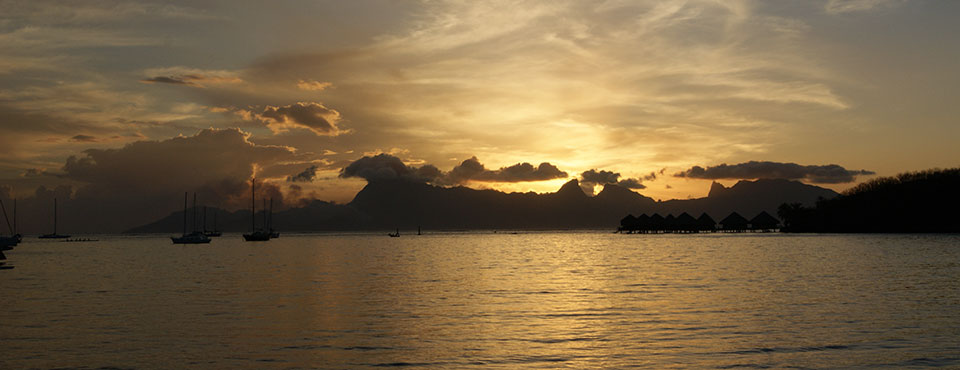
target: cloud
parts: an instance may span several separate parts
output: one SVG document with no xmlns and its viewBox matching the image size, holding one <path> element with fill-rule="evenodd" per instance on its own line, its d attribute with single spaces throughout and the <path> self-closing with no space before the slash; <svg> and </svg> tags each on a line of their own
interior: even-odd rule
<svg viewBox="0 0 960 370">
<path fill-rule="evenodd" d="M 316 177 L 316 173 L 319 167 L 315 165 L 312 165 L 301 172 L 295 175 L 288 176 L 287 179 L 288 182 L 313 182 Z"/>
<path fill-rule="evenodd" d="M 262 145 L 250 141 L 250 134 L 235 128 L 201 130 L 195 134 L 154 141 L 136 141 L 118 148 L 90 149 L 68 157 L 55 175 L 41 168 L 28 169 L 21 174 L 25 182 L 31 177 L 44 176 L 51 181 L 70 184 L 54 193 L 40 187 L 32 197 L 23 198 L 23 209 L 48 209 L 54 195 L 61 200 L 62 219 L 69 229 L 114 232 L 156 220 L 182 207 L 182 192 L 197 192 L 200 203 L 230 209 L 245 208 L 249 203 L 249 180 L 266 169 L 282 163 L 303 162 L 305 158 L 290 147 L 271 145 Z M 283 195 L 277 185 L 269 179 L 258 179 L 258 197 L 271 198 L 283 202 Z M 24 225 L 45 225 L 37 211 L 38 220 Z"/>
<path fill-rule="evenodd" d="M 417 176 L 417 168 L 408 166 L 400 159 L 394 156 L 387 154 L 379 154 L 374 156 L 365 156 L 351 163 L 340 171 L 339 177 L 344 178 L 362 178 L 370 182 L 401 179 L 423 181 L 427 180 Z"/>
<path fill-rule="evenodd" d="M 298 128 L 307 129 L 320 136 L 336 136 L 346 132 L 340 129 L 337 125 L 341 118 L 340 112 L 326 107 L 322 103 L 310 102 L 299 102 L 285 106 L 268 106 L 257 116 L 262 120 L 266 121 L 268 125 L 275 133 L 286 131 L 290 128 Z"/>
<path fill-rule="evenodd" d="M 541 181 L 567 177 L 567 173 L 562 171 L 554 165 L 545 162 L 536 167 L 529 163 L 524 162 L 494 170 L 489 170 L 475 157 L 465 160 L 448 172 L 443 172 L 433 165 L 427 164 L 420 167 L 410 166 L 406 164 L 399 158 L 389 154 L 383 153 L 373 156 L 364 156 L 341 170 L 340 177 L 345 178 L 357 177 L 371 181 L 403 179 L 432 183 L 436 185 L 461 185 L 471 181 L 484 182 L 518 182 Z"/>
<path fill-rule="evenodd" d="M 140 80 L 141 83 L 154 84 L 169 84 L 190 86 L 203 88 L 209 85 L 224 84 L 234 84 L 244 82 L 238 76 L 237 72 L 226 70 L 207 70 L 183 67 L 154 68 L 143 71 L 148 77 Z"/>
<path fill-rule="evenodd" d="M 298 80 L 297 87 L 302 90 L 315 91 L 322 91 L 333 86 L 332 82 L 324 82 L 313 80 Z"/>
<path fill-rule="evenodd" d="M 801 165 L 794 163 L 786 163 L 762 161 L 751 161 L 749 162 L 732 165 L 723 164 L 706 168 L 695 166 L 687 170 L 673 174 L 678 177 L 705 179 L 779 179 L 804 180 L 812 183 L 831 184 L 847 183 L 855 181 L 856 176 L 865 175 L 874 175 L 876 172 L 865 170 L 848 170 L 836 164 L 822 165 Z"/>
<path fill-rule="evenodd" d="M 470 181 L 487 182 L 519 182 L 542 181 L 567 177 L 567 173 L 561 170 L 556 166 L 546 162 L 542 163 L 536 167 L 529 163 L 525 162 L 494 170 L 488 170 L 475 156 L 462 162 L 436 181 L 441 184 L 462 184 Z"/>
<path fill-rule="evenodd" d="M 90 135 L 79 134 L 72 137 L 70 141 L 81 142 L 96 142 L 99 140 L 95 137 Z"/>
<path fill-rule="evenodd" d="M 840 14 L 860 12 L 864 12 L 895 7 L 903 3 L 903 0 L 829 0 L 824 8 L 827 13 L 837 15 L 835 14 Z"/>
<path fill-rule="evenodd" d="M 593 194 L 594 188 L 598 185 L 614 184 L 631 189 L 644 189 L 647 187 L 642 184 L 640 178 L 628 178 L 620 179 L 622 174 L 605 170 L 590 169 L 581 173 L 579 182 L 582 189 L 589 194 Z"/>
</svg>

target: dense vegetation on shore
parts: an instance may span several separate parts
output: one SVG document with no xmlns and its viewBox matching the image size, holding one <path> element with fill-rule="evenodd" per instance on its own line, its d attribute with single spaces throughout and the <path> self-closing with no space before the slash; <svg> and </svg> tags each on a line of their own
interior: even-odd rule
<svg viewBox="0 0 960 370">
<path fill-rule="evenodd" d="M 890 177 L 878 178 L 861 184 L 832 199 L 818 201 L 815 207 L 809 208 L 796 203 L 780 205 L 778 215 L 783 221 L 783 232 L 848 232 L 893 233 L 928 232 L 960 232 L 960 168 L 943 170 L 936 169 L 917 172 L 905 173 Z"/>
</svg>

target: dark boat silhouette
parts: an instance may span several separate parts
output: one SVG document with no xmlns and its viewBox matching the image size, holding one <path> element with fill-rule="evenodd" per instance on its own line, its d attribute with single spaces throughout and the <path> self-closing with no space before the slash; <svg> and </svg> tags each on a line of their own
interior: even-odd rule
<svg viewBox="0 0 960 370">
<path fill-rule="evenodd" d="M 172 242 L 175 244 L 205 244 L 210 243 L 211 239 L 202 232 L 196 230 L 196 193 L 194 197 L 194 205 L 193 209 L 194 215 L 194 229 L 191 233 L 187 234 L 187 197 L 188 193 L 185 192 L 184 199 L 183 226 L 183 234 L 179 237 L 171 237 Z"/>
<path fill-rule="evenodd" d="M 11 236 L 0 236 L 0 251 L 7 250 L 11 250 L 15 246 L 21 241 L 19 236 L 16 232 L 15 227 L 10 225 L 10 221 L 8 217 L 4 206 L 2 200 L 0 200 L 0 209 L 2 209 L 4 217 L 6 221 L 9 231 L 10 229 Z"/>
<path fill-rule="evenodd" d="M 255 178 L 251 182 L 251 192 L 252 196 L 251 205 L 251 232 L 242 235 L 245 241 L 269 241 L 271 236 L 270 232 L 263 229 L 256 229 L 255 222 Z"/>
<path fill-rule="evenodd" d="M 12 269 L 15 267 L 11 266 L 4 266 L 5 263 L 4 262 L 0 262 L 0 270 L 8 269 Z M 0 261 L 6 260 L 6 256 L 0 250 Z"/>
<path fill-rule="evenodd" d="M 53 233 L 40 235 L 39 238 L 42 239 L 65 239 L 70 237 L 70 235 L 61 235 L 57 233 L 57 198 L 54 198 L 54 211 L 53 216 L 54 222 Z"/>
<path fill-rule="evenodd" d="M 397 229 L 395 233 L 388 233 L 387 235 L 390 237 L 400 237 L 399 229 Z"/>
<path fill-rule="evenodd" d="M 206 231 L 206 212 L 207 208 L 208 207 L 204 206 L 203 211 L 203 234 L 208 237 L 219 237 L 223 235 L 217 228 L 217 212 L 218 211 L 214 210 L 214 219 L 213 224 L 214 230 L 210 231 Z"/>
</svg>

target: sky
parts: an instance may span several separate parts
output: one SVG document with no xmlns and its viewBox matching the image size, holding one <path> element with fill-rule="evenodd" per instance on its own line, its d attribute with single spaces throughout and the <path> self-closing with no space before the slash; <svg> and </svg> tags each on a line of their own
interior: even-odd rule
<svg viewBox="0 0 960 370">
<path fill-rule="evenodd" d="M 872 177 L 937 167 L 956 167 L 960 86 L 960 25 L 955 20 L 960 3 L 951 1 L 844 0 L 802 1 L 225 1 L 0 1 L 0 198 L 45 199 L 57 194 L 84 204 L 111 204 L 119 215 L 134 206 L 153 210 L 128 219 L 134 223 L 174 211 L 184 191 L 198 191 L 206 200 L 224 207 L 242 207 L 250 177 L 266 183 L 263 189 L 289 207 L 314 199 L 347 203 L 371 176 L 408 171 L 437 186 L 464 186 L 512 191 L 553 192 L 570 179 L 578 179 L 587 193 L 613 182 L 659 200 L 704 197 L 713 180 L 729 185 L 741 179 L 788 178 L 841 191 Z"/>
</svg>

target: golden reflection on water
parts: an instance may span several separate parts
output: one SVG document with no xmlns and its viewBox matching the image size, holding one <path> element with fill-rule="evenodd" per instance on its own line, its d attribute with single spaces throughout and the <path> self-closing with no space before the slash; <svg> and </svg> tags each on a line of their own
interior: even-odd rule
<svg viewBox="0 0 960 370">
<path fill-rule="evenodd" d="M 612 235 L 606 233 L 452 234 L 394 237 L 375 235 L 286 236 L 268 243 L 244 243 L 229 234 L 208 246 L 172 246 L 162 239 L 103 237 L 101 244 L 64 246 L 53 243 L 26 243 L 7 254 L 16 269 L 1 272 L 0 334 L 7 352 L 0 360 L 2 368 L 84 366 L 259 368 L 320 367 L 343 368 L 397 365 L 449 368 L 482 367 L 544 367 L 593 368 L 634 366 L 656 368 L 876 366 L 951 365 L 960 328 L 957 236 Z"/>
</svg>

